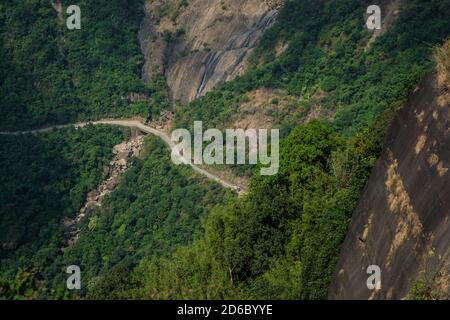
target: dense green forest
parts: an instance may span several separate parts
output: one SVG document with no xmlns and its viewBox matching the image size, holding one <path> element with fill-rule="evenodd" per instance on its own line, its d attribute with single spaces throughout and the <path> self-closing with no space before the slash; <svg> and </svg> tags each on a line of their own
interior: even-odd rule
<svg viewBox="0 0 450 320">
<path fill-rule="evenodd" d="M 99 211 L 84 220 L 79 240 L 63 254 L 56 251 L 64 237 L 60 217 L 74 213 L 86 194 L 101 179 L 101 166 L 108 157 L 111 145 L 125 136 L 116 129 L 69 130 L 42 136 L 2 137 L 2 201 L 6 204 L 1 215 L 2 241 L 0 296 L 9 298 L 29 296 L 65 298 L 67 293 L 57 288 L 65 283 L 64 265 L 79 264 L 83 271 L 83 288 L 74 295 L 81 298 L 195 299 L 250 298 L 320 299 L 325 297 L 351 214 L 383 145 L 384 136 L 395 112 L 422 77 L 433 70 L 432 50 L 450 35 L 450 0 L 410 0 L 402 9 L 399 19 L 368 48 L 370 32 L 365 30 L 363 17 L 368 1 L 348 0 L 286 0 L 275 23 L 261 39 L 246 73 L 185 106 L 176 106 L 175 126 L 190 128 L 195 120 L 204 120 L 204 127 L 227 127 L 249 91 L 259 88 L 275 88 L 302 99 L 275 114 L 283 139 L 280 148 L 280 171 L 275 176 L 258 176 L 259 170 L 245 170 L 245 174 L 252 174 L 247 195 L 238 198 L 195 176 L 188 167 L 174 167 L 170 161 L 168 150 L 155 138 L 147 139 L 144 157 L 133 160 L 133 165 Z M 85 9 L 83 24 L 94 26 L 76 34 L 59 27 L 53 8 L 45 1 L 8 1 L 0 5 L 1 108 L 2 130 L 107 116 L 143 115 L 168 107 L 163 77 L 159 76 L 149 86 L 138 80 L 142 60 L 136 38 L 141 13 L 140 1 L 79 2 Z M 334 116 L 303 124 L 306 112 L 318 104 Z M 122 98 L 131 92 L 140 92 L 153 97 L 151 101 L 132 102 Z M 289 43 L 286 51 L 277 57 L 275 48 L 280 43 Z M 31 287 L 39 292 L 26 292 Z M 16 182 L 31 180 L 31 184 Z"/>
<path fill-rule="evenodd" d="M 190 242 L 196 234 L 201 234 L 199 227 L 201 219 L 208 215 L 212 208 L 224 201 L 225 191 L 218 184 L 206 181 L 196 175 L 187 167 L 177 167 L 171 161 L 167 147 L 156 137 L 149 137 L 145 146 L 146 154 L 142 159 L 134 159 L 132 168 L 125 173 L 120 184 L 107 199 L 98 213 L 85 220 L 79 241 L 65 253 L 64 260 L 67 264 L 78 264 L 82 269 L 88 298 L 120 298 L 124 296 L 116 288 L 130 285 L 130 272 L 141 258 L 169 256 L 177 245 L 184 245 Z M 229 192 L 227 198 L 234 198 Z"/>
<path fill-rule="evenodd" d="M 76 3 L 81 8 L 81 30 L 67 30 L 65 19 L 68 15 L 65 10 L 72 2 L 64 0 L 62 4 L 64 21 L 59 21 L 50 0 L 5 0 L 0 5 L 0 129 L 5 130 L 27 129 L 48 124 L 73 122 L 79 120 L 136 115 L 146 116 L 149 111 L 159 115 L 159 109 L 168 107 L 168 102 L 165 92 L 165 80 L 158 74 L 150 86 L 140 80 L 140 70 L 144 60 L 140 51 L 137 35 L 140 22 L 143 16 L 143 0 L 107 0 L 95 1 L 81 0 Z M 131 93 L 138 93 L 147 98 L 135 101 L 129 99 Z"/>
<path fill-rule="evenodd" d="M 356 133 L 358 129 L 367 127 L 377 115 L 393 105 L 399 105 L 423 76 L 432 70 L 431 51 L 434 45 L 441 44 L 450 33 L 449 0 L 412 0 L 402 7 L 399 19 L 370 48 L 365 50 L 371 34 L 364 26 L 363 13 L 372 2 L 355 0 L 305 1 L 285 1 L 274 25 L 262 37 L 246 73 L 235 80 L 226 83 L 215 90 L 192 102 L 188 108 L 178 108 L 176 115 L 176 127 L 192 127 L 193 121 L 202 120 L 209 127 L 226 128 L 237 112 L 239 104 L 247 100 L 246 93 L 259 87 L 284 89 L 288 94 L 301 97 L 300 101 L 291 104 L 284 110 L 274 110 L 273 115 L 284 137 L 305 118 L 305 114 L 316 104 L 335 115 L 330 120 L 335 129 L 346 134 Z M 275 52 L 279 43 L 289 45 L 283 54 L 276 59 Z M 315 93 L 321 93 L 321 98 L 316 98 Z"/>
<path fill-rule="evenodd" d="M 95 187 L 104 178 L 103 170 L 112 155 L 112 146 L 121 142 L 129 134 L 120 129 L 104 126 L 88 126 L 82 129 L 69 129 L 36 135 L 29 134 L 16 136 L 0 135 L 0 200 L 2 204 L 0 211 L 0 279 L 12 279 L 20 269 L 37 274 L 45 280 L 61 271 L 53 267 L 55 259 L 59 258 L 67 237 L 62 222 L 63 217 L 72 217 L 84 202 L 86 193 Z"/>
<path fill-rule="evenodd" d="M 250 65 L 244 75 L 224 84 L 191 103 L 187 107 L 179 106 L 175 114 L 175 127 L 192 128 L 194 121 L 202 120 L 206 127 L 228 128 L 233 126 L 233 121 L 245 116 L 238 107 L 249 100 L 248 93 L 259 88 L 283 90 L 285 95 L 297 97 L 283 108 L 279 108 L 277 98 L 266 111 L 284 138 L 297 126 L 303 123 L 310 113 L 319 109 L 323 119 L 342 135 L 349 136 L 370 125 L 379 114 L 391 108 L 399 107 L 422 77 L 431 71 L 434 66 L 431 56 L 432 49 L 443 42 L 450 33 L 450 21 L 448 11 L 450 1 L 436 1 L 412 0 L 402 7 L 399 19 L 378 39 L 371 46 L 367 47 L 371 34 L 364 26 L 363 13 L 371 2 L 355 0 L 334 0 L 330 1 L 286 1 L 275 23 L 263 36 L 252 57 Z M 240 176 L 250 176 L 253 166 L 232 166 L 234 173 Z M 282 55 L 276 58 L 276 48 L 279 43 L 289 45 Z"/>
</svg>

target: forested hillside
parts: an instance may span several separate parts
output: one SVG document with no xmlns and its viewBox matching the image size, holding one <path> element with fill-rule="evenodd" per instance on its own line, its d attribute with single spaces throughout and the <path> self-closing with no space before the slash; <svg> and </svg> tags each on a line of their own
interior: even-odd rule
<svg viewBox="0 0 450 320">
<path fill-rule="evenodd" d="M 267 31 L 260 41 L 247 72 L 237 79 L 226 84 L 191 103 L 189 107 L 177 109 L 176 126 L 191 127 L 194 120 L 202 120 L 211 127 L 226 127 L 233 124 L 234 120 L 247 116 L 238 108 L 249 99 L 248 93 L 260 88 L 283 90 L 267 110 L 256 110 L 265 114 L 285 135 L 297 125 L 302 123 L 313 109 L 318 107 L 322 117 L 332 122 L 332 126 L 341 132 L 354 132 L 369 125 L 377 115 L 390 107 L 399 105 L 414 86 L 434 66 L 429 57 L 434 44 L 440 44 L 450 33 L 448 8 L 450 4 L 449 0 L 410 0 L 401 9 L 399 18 L 371 47 L 367 47 L 371 33 L 364 26 L 363 14 L 372 2 L 356 0 L 321 0 L 317 1 L 285 1 L 274 26 Z M 285 96 L 294 96 L 294 100 L 281 107 L 277 106 Z M 276 52 L 281 44 L 285 49 L 281 54 Z M 383 4 L 389 1 L 379 1 Z"/>
<path fill-rule="evenodd" d="M 450 78 L 450 39 L 441 47 L 437 48 L 434 55 L 437 65 L 436 72 L 424 78 L 395 116 L 388 134 L 385 145 L 354 211 L 352 219 L 329 290 L 328 299 L 422 299 L 445 300 L 450 298 L 450 220 L 450 187 L 449 183 L 450 143 Z M 360 266 L 377 264 L 382 271 L 383 283 L 381 290 L 370 291 L 363 285 L 367 275 Z"/>
<path fill-rule="evenodd" d="M 78 264 L 82 269 L 87 293 L 90 298 L 124 298 L 120 291 L 131 286 L 130 272 L 142 258 L 157 258 L 170 256 L 176 246 L 184 245 L 192 241 L 195 236 L 201 234 L 199 228 L 201 219 L 207 216 L 213 207 L 223 202 L 225 191 L 217 184 L 205 181 L 193 173 L 188 167 L 180 168 L 172 164 L 169 153 L 164 144 L 155 137 L 150 137 L 145 146 L 146 154 L 142 159 L 135 159 L 133 166 L 124 176 L 120 184 L 97 213 L 85 220 L 83 229 L 78 242 L 65 253 L 64 260 L 67 264 Z"/>
<path fill-rule="evenodd" d="M 60 22 L 50 0 L 35 1 L 31 0 L 5 0 L 0 5 L 0 93 L 0 130 L 16 130 L 43 126 L 47 124 L 65 123 L 98 118 L 138 115 L 146 116 L 152 105 L 159 110 L 153 110 L 156 115 L 160 109 L 167 107 L 164 80 L 156 76 L 152 85 L 146 85 L 140 78 L 140 72 L 143 60 L 136 34 L 143 14 L 141 0 L 86 1 L 82 0 L 77 2 L 81 9 L 81 30 L 67 30 L 65 19 Z M 68 17 L 64 10 L 73 2 L 61 1 L 63 10 L 61 16 Z M 132 93 L 139 94 L 141 99 L 130 99 Z"/>
<path fill-rule="evenodd" d="M 99 210 L 81 221 L 81 231 L 78 241 L 62 253 L 56 253 L 64 236 L 58 223 L 61 216 L 72 214 L 86 194 L 101 178 L 101 168 L 113 143 L 125 137 L 118 129 L 67 130 L 42 136 L 2 137 L 2 202 L 7 204 L 1 217 L 2 243 L 0 296 L 24 298 L 27 287 L 38 288 L 37 297 L 68 297 L 64 291 L 51 291 L 66 282 L 65 266 L 75 264 L 83 270 L 82 290 L 71 296 L 76 298 L 197 299 L 247 298 L 254 299 L 325 299 L 351 215 L 383 146 L 384 137 L 395 113 L 422 78 L 434 70 L 433 50 L 450 36 L 450 0 L 409 0 L 401 8 L 398 19 L 374 42 L 370 42 L 371 34 L 364 26 L 364 13 L 371 2 L 363 0 L 285 0 L 275 24 L 267 30 L 255 49 L 245 73 L 186 105 L 175 104 L 174 127 L 192 128 L 194 121 L 202 120 L 204 129 L 241 127 L 240 121 L 259 116 L 266 125 L 281 130 L 280 169 L 275 176 L 259 176 L 259 168 L 235 167 L 235 172 L 250 175 L 250 185 L 244 197 L 236 197 L 193 174 L 189 167 L 176 167 L 170 161 L 170 152 L 155 138 L 148 138 L 143 156 L 133 159 L 133 164 Z M 138 27 L 143 15 L 141 1 L 114 0 L 110 1 L 80 1 L 84 16 L 82 32 L 72 32 L 59 25 L 54 9 L 45 1 L 6 1 L 0 5 L 1 131 L 86 119 L 154 114 L 169 106 L 163 76 L 157 75 L 149 85 L 138 79 L 143 62 L 137 41 Z M 261 95 L 271 97 L 269 104 L 247 109 Z M 126 98 L 133 92 L 145 95 L 144 100 Z M 23 184 L 22 174 L 33 181 L 27 189 Z M 42 289 L 29 279 L 42 279 Z"/>
</svg>

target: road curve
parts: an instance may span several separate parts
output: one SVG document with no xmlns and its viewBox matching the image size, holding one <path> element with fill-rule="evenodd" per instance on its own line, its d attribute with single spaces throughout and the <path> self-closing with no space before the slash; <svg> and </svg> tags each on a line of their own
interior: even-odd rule
<svg viewBox="0 0 450 320">
<path fill-rule="evenodd" d="M 132 128 L 136 128 L 143 132 L 155 135 L 162 139 L 167 146 L 172 150 L 174 144 L 168 134 L 160 130 L 151 127 L 144 124 L 137 120 L 123 120 L 101 120 L 89 122 L 83 122 L 72 124 L 59 125 L 51 126 L 45 128 L 33 130 L 12 132 L 0 132 L 0 134 L 4 135 L 9 134 L 16 135 L 32 133 L 43 133 L 58 129 L 74 126 L 79 128 L 85 126 L 89 124 L 100 124 L 115 125 L 127 127 Z M 185 160 L 184 162 L 191 166 L 194 171 L 218 183 L 224 187 L 228 188 L 233 190 L 239 194 L 244 192 L 237 186 L 231 183 L 226 181 L 219 177 L 203 169 L 192 163 L 192 161 L 187 161 L 183 158 Z"/>
</svg>

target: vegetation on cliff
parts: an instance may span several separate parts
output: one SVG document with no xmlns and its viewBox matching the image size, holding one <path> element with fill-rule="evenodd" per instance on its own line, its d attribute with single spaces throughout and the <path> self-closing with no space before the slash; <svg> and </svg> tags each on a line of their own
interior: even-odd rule
<svg viewBox="0 0 450 320">
<path fill-rule="evenodd" d="M 135 158 L 132 167 L 123 176 L 119 185 L 104 202 L 100 210 L 83 221 L 82 232 L 76 244 L 65 252 L 64 259 L 66 265 L 75 264 L 83 269 L 84 292 L 91 298 L 125 298 L 120 291 L 133 285 L 129 274 L 140 260 L 146 257 L 150 259 L 170 256 L 176 246 L 189 244 L 196 235 L 203 233 L 199 228 L 201 219 L 205 218 L 214 206 L 223 202 L 225 191 L 218 184 L 206 181 L 193 173 L 189 167 L 178 167 L 172 163 L 166 146 L 156 137 L 149 136 L 146 141 L 145 150 L 146 154 L 141 158 Z"/>
<path fill-rule="evenodd" d="M 363 17 L 368 1 L 347 0 L 311 1 L 287 0 L 280 12 L 276 24 L 264 35 L 245 74 L 185 106 L 177 106 L 175 126 L 190 128 L 195 120 L 202 120 L 207 128 L 229 126 L 249 91 L 259 88 L 275 88 L 301 99 L 282 110 L 275 110 L 273 115 L 284 139 L 280 151 L 280 170 L 277 175 L 262 177 L 254 170 L 247 196 L 240 198 L 225 194 L 217 185 L 200 180 L 186 168 L 172 166 L 166 148 L 153 138 L 148 140 L 147 153 L 142 159 L 136 159 L 116 190 L 109 196 L 102 209 L 82 222 L 82 231 L 76 244 L 55 258 L 58 245 L 64 238 L 57 224 L 62 214 L 72 214 L 86 192 L 100 177 L 98 163 L 108 155 L 97 150 L 64 171 L 58 158 L 77 152 L 77 148 L 92 149 L 94 141 L 106 149 L 119 134 L 105 133 L 97 139 L 89 135 L 71 148 L 58 146 L 78 132 L 51 133 L 48 137 L 2 137 L 9 153 L 2 170 L 14 167 L 20 176 L 27 164 L 16 160 L 31 157 L 33 188 L 17 190 L 26 199 L 18 199 L 10 192 L 20 186 L 21 177 L 4 173 L 2 201 L 8 204 L 0 226 L 8 232 L 4 239 L 13 239 L 16 234 L 24 238 L 16 243 L 31 243 L 22 251 L 2 252 L 2 277 L 9 278 L 4 287 L 8 295 L 23 297 L 23 289 L 14 282 L 29 283 L 16 275 L 18 267 L 37 266 L 32 271 L 49 285 L 64 284 L 63 266 L 77 264 L 82 267 L 84 280 L 80 296 L 90 298 L 218 298 L 262 298 L 319 299 L 325 296 L 351 213 L 382 147 L 384 135 L 394 112 L 423 75 L 432 70 L 432 47 L 443 42 L 450 32 L 449 0 L 411 0 L 402 10 L 400 17 L 385 34 L 368 47 L 369 32 L 363 28 Z M 140 13 L 136 1 L 81 2 L 90 8 L 105 7 L 87 14 L 86 23 L 95 24 L 96 28 L 87 28 L 81 33 L 59 35 L 52 8 L 26 2 L 0 4 L 0 15 L 19 24 L 13 28 L 0 24 L 3 44 L 0 48 L 2 80 L 1 85 L 2 128 L 33 126 L 47 122 L 65 122 L 73 119 L 138 114 L 148 111 L 148 104 L 121 99 L 131 92 L 140 92 L 166 101 L 161 77 L 157 89 L 148 87 L 137 79 L 141 58 L 135 41 Z M 304 124 L 305 114 L 317 105 L 334 116 Z M 41 8 L 21 25 L 17 14 Z M 40 209 L 30 221 L 16 220 L 12 214 L 27 217 L 32 208 Z M 280 55 L 275 51 L 279 43 L 288 43 L 287 49 Z M 12 147 L 18 142 L 27 147 L 21 153 Z M 35 69 L 26 62 L 30 56 L 37 61 Z M 7 36 L 17 37 L 18 41 L 7 41 Z M 29 234 L 19 228 L 31 228 Z"/>
<path fill-rule="evenodd" d="M 402 10 L 400 17 L 388 31 L 367 49 L 368 32 L 361 28 L 364 4 L 358 1 L 336 1 L 287 1 L 279 16 L 277 24 L 264 36 L 255 54 L 253 67 L 241 77 L 220 87 L 177 111 L 176 126 L 189 127 L 193 121 L 201 119 L 211 127 L 226 127 L 248 91 L 259 87 L 282 88 L 289 93 L 304 97 L 298 105 L 292 106 L 280 121 L 285 138 L 281 148 L 280 173 L 273 177 L 253 176 L 248 196 L 231 202 L 214 210 L 206 222 L 204 236 L 190 245 L 179 248 L 171 258 L 143 260 L 135 272 L 136 289 L 126 292 L 133 298 L 325 298 L 330 279 L 351 213 L 383 144 L 383 138 L 395 111 L 422 77 L 433 69 L 432 46 L 443 42 L 450 32 L 450 17 L 444 9 L 450 2 L 412 0 Z M 326 92 L 318 105 L 334 110 L 335 116 L 324 123 L 315 122 L 297 127 L 301 118 L 295 115 L 317 103 L 316 92 Z M 280 40 L 289 41 L 289 48 L 277 59 L 273 49 Z"/>
<path fill-rule="evenodd" d="M 286 1 L 273 27 L 268 30 L 262 38 L 247 72 L 235 80 L 224 84 L 217 89 L 194 101 L 188 107 L 177 110 L 175 124 L 180 127 L 191 127 L 194 120 L 202 120 L 210 127 L 229 127 L 234 119 L 245 116 L 239 113 L 239 105 L 246 100 L 246 93 L 257 88 L 282 88 L 290 95 L 301 97 L 281 110 L 274 108 L 271 116 L 285 137 L 296 126 L 302 123 L 315 105 L 333 115 L 328 119 L 335 129 L 347 135 L 369 126 L 377 115 L 394 105 L 399 106 L 411 90 L 425 74 L 431 71 L 434 65 L 431 58 L 432 46 L 443 42 L 450 32 L 448 9 L 450 1 L 436 1 L 410 0 L 401 10 L 398 20 L 367 49 L 367 45 L 371 34 L 364 26 L 363 14 L 371 1 L 343 0 L 325 1 Z M 281 55 L 277 56 L 276 48 L 283 43 L 287 48 Z"/>
</svg>

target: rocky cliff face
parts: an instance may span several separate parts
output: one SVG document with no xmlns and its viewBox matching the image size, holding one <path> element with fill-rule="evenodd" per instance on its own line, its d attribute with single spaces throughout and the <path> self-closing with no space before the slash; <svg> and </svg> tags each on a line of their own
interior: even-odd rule
<svg viewBox="0 0 450 320">
<path fill-rule="evenodd" d="M 329 292 L 329 299 L 402 299 L 408 294 L 412 281 L 424 276 L 433 276 L 433 285 L 439 286 L 439 291 L 450 297 L 450 171 L 450 97 L 449 88 L 438 85 L 437 76 L 430 76 L 423 81 L 410 97 L 405 105 L 398 113 L 393 123 L 382 154 L 376 165 L 354 212 L 348 233 L 342 248 L 341 254 Z M 381 289 L 372 291 L 367 288 L 366 282 L 368 277 L 366 270 L 369 265 L 378 265 L 381 269 Z"/>
<path fill-rule="evenodd" d="M 173 100 L 179 100 L 184 104 L 202 95 L 221 82 L 230 80 L 241 73 L 245 67 L 250 53 L 263 32 L 274 22 L 279 1 L 247 0 L 192 0 L 188 1 L 174 0 L 165 1 L 147 0 L 145 5 L 146 17 L 142 24 L 139 36 L 141 44 L 146 60 L 143 70 L 143 78 L 149 80 L 155 71 L 165 74 Z"/>
<path fill-rule="evenodd" d="M 130 166 L 130 162 L 129 161 L 131 157 L 138 157 L 141 153 L 144 143 L 144 136 L 139 134 L 137 130 L 132 130 L 132 135 L 131 139 L 114 146 L 112 151 L 114 155 L 108 166 L 105 169 L 106 178 L 101 182 L 99 186 L 87 194 L 87 198 L 84 204 L 77 213 L 74 219 L 64 218 L 63 223 L 68 232 L 69 236 L 67 243 L 68 246 L 72 246 L 78 239 L 80 231 L 79 226 L 80 222 L 86 215 L 90 215 L 101 207 L 103 199 L 114 190 L 119 183 L 121 177 Z"/>
</svg>

